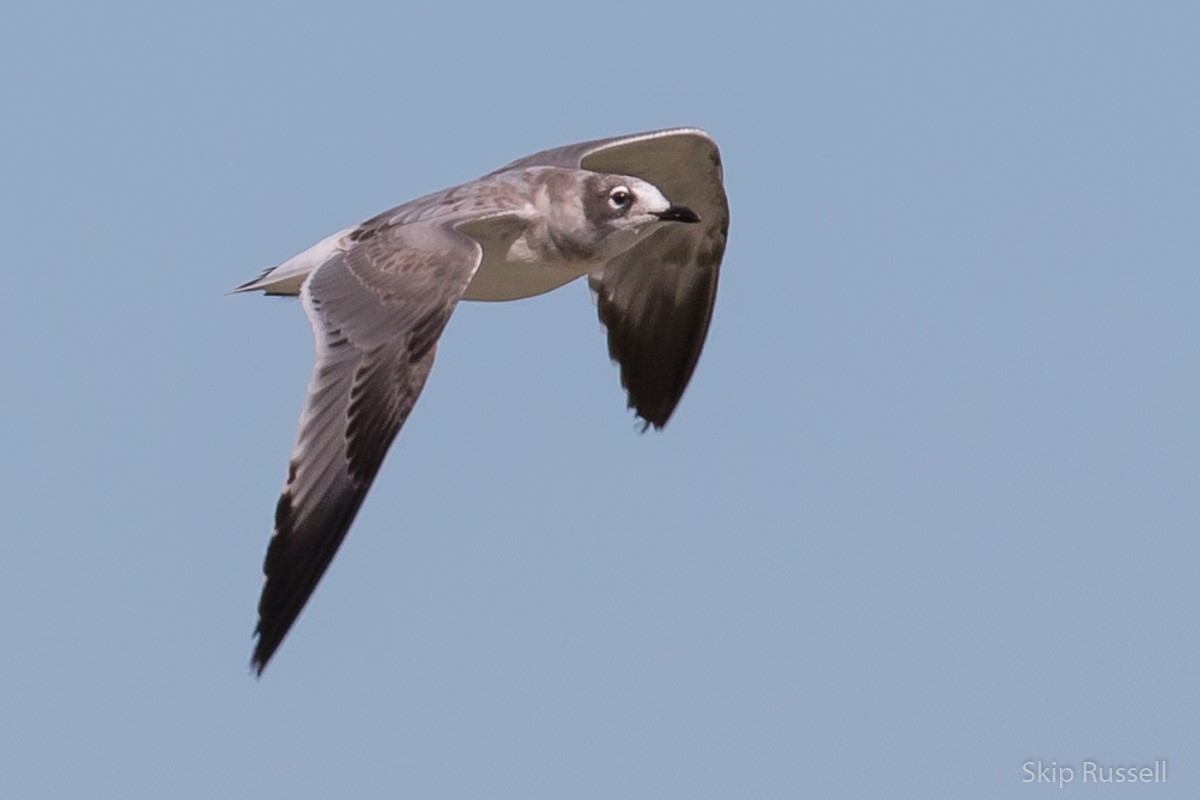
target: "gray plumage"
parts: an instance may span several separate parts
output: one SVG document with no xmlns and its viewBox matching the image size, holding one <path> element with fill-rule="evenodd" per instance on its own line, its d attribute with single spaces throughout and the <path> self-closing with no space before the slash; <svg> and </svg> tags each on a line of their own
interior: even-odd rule
<svg viewBox="0 0 1200 800">
<path fill-rule="evenodd" d="M 678 129 L 582 143 L 530 155 L 478 180 L 419 198 L 336 234 L 235 290 L 299 296 L 314 330 L 316 359 L 265 562 L 253 666 L 260 674 L 307 601 L 346 534 L 387 451 L 425 384 L 445 325 L 459 300 L 508 300 L 540 294 L 586 274 L 632 409 L 650 426 L 661 428 L 668 421 L 694 370 L 711 317 L 729 218 L 717 146 L 702 130 Z"/>
</svg>

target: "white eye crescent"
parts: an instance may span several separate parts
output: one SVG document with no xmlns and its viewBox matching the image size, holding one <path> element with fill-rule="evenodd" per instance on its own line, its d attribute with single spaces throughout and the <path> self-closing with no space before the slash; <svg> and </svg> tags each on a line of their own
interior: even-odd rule
<svg viewBox="0 0 1200 800">
<path fill-rule="evenodd" d="M 629 188 L 623 185 L 620 185 L 611 190 L 608 200 L 609 205 L 616 210 L 626 210 L 632 205 L 633 199 L 633 195 Z"/>
</svg>

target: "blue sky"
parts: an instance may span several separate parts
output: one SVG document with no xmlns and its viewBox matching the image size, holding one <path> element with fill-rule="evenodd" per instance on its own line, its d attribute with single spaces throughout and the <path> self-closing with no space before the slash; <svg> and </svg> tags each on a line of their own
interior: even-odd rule
<svg viewBox="0 0 1200 800">
<path fill-rule="evenodd" d="M 1013 797 L 1050 788 L 1024 783 L 1023 763 L 1170 764 L 1168 784 L 1122 787 L 1122 797 L 1195 797 L 1200 788 L 1200 690 L 1196 689 L 1200 484 L 1200 105 L 1196 100 L 1198 12 L 1192 4 L 627 4 L 440 7 L 346 3 L 324 10 L 214 2 L 193 9 L 66 4 L 9 9 L 0 36 L 0 94 L 4 107 L 0 227 L 7 252 L 1 338 L 6 375 L 0 473 L 7 553 L 0 566 L 0 796 L 15 797 L 777 798 L 811 796 Z M 705 127 L 721 144 L 733 219 L 713 326 L 695 377 L 667 431 L 638 436 L 583 284 L 515 304 L 462 304 L 445 334 L 434 373 L 331 570 L 260 682 L 247 670 L 263 554 L 311 362 L 311 334 L 294 301 L 222 293 L 346 225 L 548 146 L 680 124 Z"/>
</svg>

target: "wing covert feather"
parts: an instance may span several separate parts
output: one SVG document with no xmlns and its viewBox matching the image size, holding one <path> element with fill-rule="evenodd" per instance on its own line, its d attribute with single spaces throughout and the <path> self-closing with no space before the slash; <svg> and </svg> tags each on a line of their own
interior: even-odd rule
<svg viewBox="0 0 1200 800">
<path fill-rule="evenodd" d="M 392 228 L 355 244 L 344 255 L 321 266 L 307 279 L 300 294 L 314 331 L 316 360 L 284 488 L 276 508 L 275 528 L 264 563 L 265 582 L 259 607 L 258 638 L 251 664 L 260 674 L 299 614 L 339 548 L 391 444 L 412 409 L 432 368 L 437 340 L 479 262 L 480 245 L 447 227 L 420 224 Z"/>
<path fill-rule="evenodd" d="M 572 167 L 642 178 L 657 186 L 672 202 L 692 208 L 702 218 L 698 225 L 667 225 L 588 276 L 597 303 L 599 318 L 607 330 L 609 355 L 620 367 L 621 382 L 628 394 L 628 405 L 651 427 L 665 426 L 689 382 L 705 341 L 712 315 L 729 225 L 729 212 L 719 151 L 714 141 L 700 129 L 682 128 L 592 141 L 544 151 L 513 162 L 502 170 L 539 165 Z"/>
</svg>

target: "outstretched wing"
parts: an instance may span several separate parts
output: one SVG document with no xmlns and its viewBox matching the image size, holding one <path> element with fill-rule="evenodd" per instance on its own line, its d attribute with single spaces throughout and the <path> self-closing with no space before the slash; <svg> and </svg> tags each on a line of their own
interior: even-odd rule
<svg viewBox="0 0 1200 800">
<path fill-rule="evenodd" d="M 251 664 L 260 674 L 306 603 L 343 540 L 392 442 L 420 393 L 433 363 L 438 338 L 478 265 L 483 251 L 478 243 L 442 224 L 420 223 L 400 226 L 364 225 L 350 234 L 350 248 L 318 267 L 303 284 L 301 298 L 314 332 L 316 359 L 285 484 L 277 506 L 274 531 L 264 562 L 265 582 L 259 605 L 258 638 Z"/>
<path fill-rule="evenodd" d="M 699 225 L 664 225 L 645 240 L 589 275 L 589 284 L 596 298 L 600 318 L 607 331 L 610 357 L 619 364 L 622 384 L 628 394 L 629 405 L 650 427 L 662 428 L 671 416 L 692 375 L 704 343 L 714 307 L 720 267 L 728 233 L 729 213 L 718 146 L 708 135 L 699 129 L 674 129 L 581 143 L 538 153 L 519 160 L 501 170 L 540 165 L 570 167 L 642 178 L 657 186 L 671 202 L 692 208 L 702 218 Z"/>
</svg>

